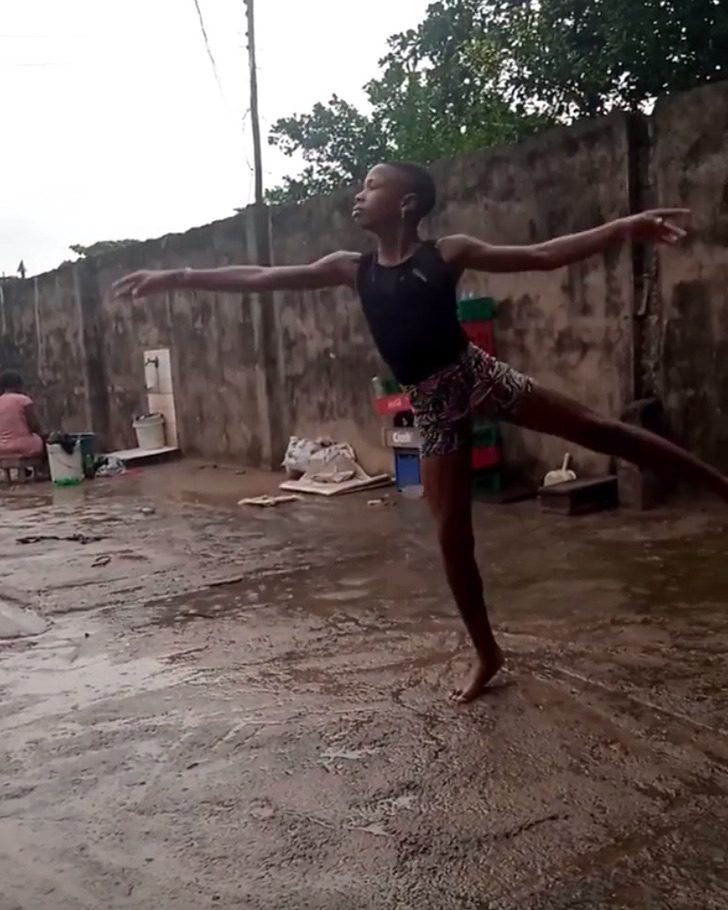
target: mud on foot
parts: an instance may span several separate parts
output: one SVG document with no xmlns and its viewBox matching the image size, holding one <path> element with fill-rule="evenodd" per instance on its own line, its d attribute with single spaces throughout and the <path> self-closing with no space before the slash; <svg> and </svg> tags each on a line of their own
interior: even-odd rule
<svg viewBox="0 0 728 910">
<path fill-rule="evenodd" d="M 505 661 L 502 651 L 496 646 L 495 651 L 486 658 L 479 658 L 472 671 L 465 685 L 452 693 L 451 698 L 456 703 L 468 703 L 480 696 L 503 666 Z"/>
</svg>

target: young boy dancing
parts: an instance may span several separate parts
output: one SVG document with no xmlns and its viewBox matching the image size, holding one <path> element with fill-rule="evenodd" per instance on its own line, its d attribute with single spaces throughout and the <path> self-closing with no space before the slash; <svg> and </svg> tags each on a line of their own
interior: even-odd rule
<svg viewBox="0 0 728 910">
<path fill-rule="evenodd" d="M 411 163 L 377 164 L 368 174 L 352 208 L 355 221 L 377 239 L 376 251 L 367 254 L 339 251 L 305 266 L 238 266 L 207 270 L 138 271 L 115 284 L 115 294 L 141 297 L 178 288 L 245 293 L 292 289 L 300 290 L 347 286 L 357 291 L 377 349 L 409 396 L 422 438 L 422 479 L 427 501 L 435 519 L 448 582 L 478 657 L 469 679 L 452 694 L 457 702 L 476 699 L 502 666 L 504 658 L 491 630 L 475 555 L 471 510 L 470 427 L 474 411 L 560 438 L 668 475 L 704 485 L 728 502 L 728 478 L 660 436 L 599 414 L 567 396 L 548 389 L 470 344 L 458 320 L 456 288 L 464 270 L 507 272 L 555 269 L 598 253 L 625 240 L 675 243 L 686 233 L 670 220 L 690 214 L 683 209 L 659 209 L 619 219 L 591 230 L 528 246 L 495 246 L 466 235 L 450 235 L 433 242 L 419 237 L 419 223 L 435 207 L 435 183 L 427 170 Z"/>
</svg>

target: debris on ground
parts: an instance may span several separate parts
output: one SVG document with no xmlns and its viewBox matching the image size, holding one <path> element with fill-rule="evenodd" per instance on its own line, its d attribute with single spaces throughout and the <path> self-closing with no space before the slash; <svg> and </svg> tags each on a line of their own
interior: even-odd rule
<svg viewBox="0 0 728 910">
<path fill-rule="evenodd" d="M 216 463 L 204 463 L 196 466 L 196 470 L 219 469 L 225 471 L 231 471 L 236 475 L 242 475 L 246 474 L 246 470 L 238 466 L 223 465 L 219 465 Z"/>
<path fill-rule="evenodd" d="M 94 477 L 99 478 L 118 476 L 126 473 L 127 469 L 125 463 L 115 455 L 106 455 L 97 459 L 94 468 Z"/>
<path fill-rule="evenodd" d="M 290 480 L 300 479 L 306 472 L 313 456 L 322 449 L 333 445 L 333 440 L 327 437 L 320 437 L 314 440 L 291 436 L 288 445 L 282 464 Z"/>
<path fill-rule="evenodd" d="M 149 516 L 156 514 L 156 508 L 149 506 L 141 507 L 139 510 L 142 515 Z"/>
<path fill-rule="evenodd" d="M 237 505 L 255 506 L 264 508 L 277 506 L 281 504 L 299 501 L 303 498 L 297 495 L 280 495 L 276 496 L 264 495 L 245 498 L 239 501 Z"/>
<path fill-rule="evenodd" d="M 391 484 L 392 480 L 389 474 L 369 476 L 357 461 L 353 448 L 347 443 L 336 443 L 327 439 L 309 440 L 291 437 L 284 464 L 289 476 L 300 474 L 296 479 L 289 479 L 280 485 L 281 489 L 294 492 L 317 494 L 327 496 L 337 495 Z"/>
<path fill-rule="evenodd" d="M 92 567 L 102 567 L 108 565 L 111 561 L 111 556 L 107 555 L 100 555 L 91 563 Z"/>
<path fill-rule="evenodd" d="M 52 535 L 33 535 L 17 538 L 17 543 L 22 545 L 35 544 L 48 541 L 62 541 L 73 542 L 85 545 L 107 539 L 102 535 L 87 535 L 80 533 L 66 536 Z"/>
<path fill-rule="evenodd" d="M 416 484 L 405 488 L 401 491 L 401 495 L 406 499 L 417 500 L 424 498 L 424 487 L 420 484 Z"/>
</svg>

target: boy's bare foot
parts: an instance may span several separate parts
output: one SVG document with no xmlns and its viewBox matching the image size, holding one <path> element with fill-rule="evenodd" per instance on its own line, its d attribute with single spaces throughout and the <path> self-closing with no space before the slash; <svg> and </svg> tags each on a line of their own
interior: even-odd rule
<svg viewBox="0 0 728 910">
<path fill-rule="evenodd" d="M 485 658 L 479 658 L 465 686 L 454 691 L 451 697 L 456 703 L 467 703 L 479 697 L 491 681 L 503 666 L 505 661 L 502 651 L 496 646 L 492 654 Z"/>
</svg>

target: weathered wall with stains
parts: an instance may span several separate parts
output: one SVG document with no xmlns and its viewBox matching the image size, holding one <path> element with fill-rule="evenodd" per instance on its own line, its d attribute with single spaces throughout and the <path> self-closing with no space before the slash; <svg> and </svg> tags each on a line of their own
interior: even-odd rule
<svg viewBox="0 0 728 910">
<path fill-rule="evenodd" d="M 426 229 L 431 236 L 464 231 L 497 243 L 529 243 L 592 226 L 630 211 L 628 119 L 617 115 L 570 129 L 555 130 L 523 144 L 441 163 L 435 170 L 441 201 Z M 491 294 L 499 303 L 496 331 L 499 355 L 543 383 L 577 396 L 600 410 L 617 415 L 632 395 L 632 276 L 630 251 L 624 247 L 574 267 L 549 274 L 464 276 L 462 294 Z M 278 294 L 279 366 L 284 402 L 292 433 L 326 432 L 350 440 L 368 461 L 387 469 L 387 455 L 382 461 L 379 426 L 372 417 L 369 381 L 382 367 L 372 345 L 359 307 L 350 291 Z M 303 262 L 336 249 L 364 249 L 367 244 L 350 221 L 351 193 L 273 210 L 272 233 L 277 263 Z M 560 462 L 565 447 L 561 442 L 510 428 L 506 432 L 506 457 L 526 467 Z M 606 459 L 583 451 L 576 454 L 582 470 L 601 470 Z"/>
<path fill-rule="evenodd" d="M 281 292 L 276 294 L 276 346 L 280 395 L 279 406 L 285 414 L 285 422 L 291 435 L 327 435 L 350 442 L 371 471 L 391 471 L 391 456 L 381 448 L 381 428 L 373 415 L 370 386 L 373 375 L 382 373 L 384 368 L 374 348 L 354 291 L 339 289 L 305 293 Z M 339 249 L 364 250 L 367 242 L 351 221 L 352 192 L 341 192 L 331 197 L 313 200 L 301 206 L 284 206 L 273 210 L 271 219 L 275 262 L 281 264 L 309 261 Z"/>
<path fill-rule="evenodd" d="M 728 471 L 728 85 L 723 83 L 659 102 L 653 117 L 652 171 L 656 197 L 661 205 L 684 206 L 692 210 L 693 229 L 688 241 L 674 248 L 663 248 L 658 251 L 656 309 L 661 346 L 657 353 L 657 389 L 666 405 L 671 424 L 681 440 L 713 463 Z"/>
<path fill-rule="evenodd" d="M 371 412 L 370 379 L 384 369 L 373 347 L 359 306 L 352 291 L 282 292 L 262 301 L 244 296 L 177 293 L 135 304 L 109 298 L 111 281 L 133 268 L 201 267 L 255 261 L 251 211 L 244 215 L 114 252 L 63 270 L 86 291 L 75 304 L 87 339 L 89 411 L 94 429 L 113 447 L 133 444 L 131 417 L 144 406 L 143 350 L 170 346 L 180 439 L 186 450 L 274 465 L 291 434 L 327 434 L 350 441 L 370 470 L 390 469 L 391 456 L 381 448 L 380 425 Z M 625 118 L 617 116 L 569 130 L 555 130 L 519 147 L 500 149 L 441 164 L 436 170 L 442 202 L 427 228 L 432 235 L 464 231 L 498 242 L 530 242 L 592 225 L 628 212 L 628 138 Z M 576 395 L 603 410 L 616 414 L 631 394 L 631 275 L 629 253 L 623 250 L 550 275 L 466 276 L 462 292 L 489 293 L 500 302 L 496 334 L 499 355 L 543 382 Z M 369 243 L 350 222 L 351 193 L 343 193 L 271 211 L 272 252 L 275 263 L 308 261 L 338 248 L 365 249 Z M 506 436 L 506 458 L 521 465 L 549 465 L 561 459 L 563 444 L 512 429 Z M 602 458 L 581 452 L 581 468 L 593 471 L 605 465 Z M 61 313 L 73 304 L 64 294 L 55 302 Z M 49 286 L 61 279 L 43 275 L 41 283 Z"/>
<path fill-rule="evenodd" d="M 442 163 L 435 169 L 442 201 L 426 228 L 432 236 L 465 231 L 495 242 L 529 243 L 590 226 L 630 212 L 628 119 L 618 115 L 572 129 L 555 130 L 528 143 Z M 493 276 L 466 275 L 462 293 L 491 294 L 499 303 L 496 333 L 499 355 L 546 384 L 575 395 L 602 411 L 617 415 L 632 395 L 632 276 L 630 252 L 626 248 L 552 274 Z M 276 294 L 282 399 L 293 433 L 329 432 L 352 441 L 368 463 L 387 468 L 387 456 L 381 457 L 379 426 L 372 417 L 369 380 L 383 368 L 372 346 L 361 312 L 351 291 Z M 272 222 L 276 262 L 287 263 L 311 259 L 339 248 L 362 249 L 366 244 L 350 222 L 351 194 L 339 195 L 273 211 Z M 506 432 L 506 457 L 525 466 L 550 464 L 561 460 L 564 443 L 511 428 Z M 591 453 L 577 452 L 580 465 L 585 470 L 602 470 L 606 460 Z"/>
<path fill-rule="evenodd" d="M 108 395 L 108 425 L 106 434 L 114 445 L 134 445 L 131 417 L 146 405 L 143 365 L 143 351 L 163 347 L 170 348 L 180 444 L 186 450 L 221 458 L 242 459 L 254 465 L 265 462 L 269 446 L 267 403 L 261 389 L 262 343 L 258 301 L 238 295 L 213 295 L 202 292 L 177 292 L 136 302 L 112 298 L 109 292 L 112 282 L 127 272 L 141 268 L 215 267 L 253 259 L 246 217 L 238 216 L 178 235 L 174 235 L 130 247 L 99 259 L 98 275 L 101 360 L 104 365 Z"/>
<path fill-rule="evenodd" d="M 81 431 L 89 424 L 86 361 L 77 269 L 69 264 L 49 273 L 23 281 L 17 279 L 3 280 L 0 293 L 1 367 L 18 369 L 22 373 L 29 393 L 36 399 L 41 417 L 48 426 L 63 424 L 68 431 Z"/>
<path fill-rule="evenodd" d="M 614 416 L 651 382 L 664 397 L 675 426 L 687 443 L 718 463 L 727 464 L 728 376 L 725 242 L 728 237 L 728 85 L 722 84 L 658 104 L 650 144 L 644 144 L 645 121 L 620 115 L 549 132 L 525 143 L 442 163 L 435 168 L 441 201 L 426 229 L 430 235 L 465 231 L 497 243 L 526 243 L 585 228 L 632 211 L 652 199 L 695 208 L 696 236 L 686 247 L 666 250 L 646 264 L 626 246 L 559 272 L 522 275 L 465 275 L 461 292 L 492 295 L 499 303 L 496 330 L 497 354 L 538 380 Z M 49 422 L 70 430 L 93 428 L 112 447 L 133 444 L 131 417 L 145 405 L 143 350 L 170 347 L 181 446 L 191 452 L 267 465 L 278 462 L 290 434 L 327 434 L 351 441 L 370 470 L 391 467 L 370 405 L 370 378 L 383 370 L 352 292 L 278 293 L 264 297 L 181 292 L 135 304 L 109 298 L 111 281 L 133 268 L 206 267 L 257 260 L 253 209 L 242 215 L 63 267 L 36 279 L 3 281 L 1 364 L 21 367 Z M 308 261 L 339 248 L 365 250 L 368 241 L 350 223 L 351 192 L 344 192 L 270 212 L 272 256 L 275 263 Z M 505 459 L 536 472 L 559 461 L 565 445 L 512 428 L 506 432 Z M 604 458 L 577 451 L 581 471 L 603 470 Z M 643 265 L 650 278 L 643 287 Z"/>
<path fill-rule="evenodd" d="M 473 234 L 493 243 L 527 244 L 588 228 L 630 212 L 630 178 L 629 121 L 623 114 L 549 132 L 517 146 L 487 152 L 439 165 L 435 170 L 442 201 L 430 227 L 434 236 L 458 232 Z M 488 275 L 469 273 L 463 277 L 462 293 L 489 294 L 498 302 L 496 338 L 497 355 L 545 385 L 574 396 L 598 410 L 616 416 L 631 397 L 633 380 L 632 321 L 633 290 L 630 249 L 622 246 L 579 264 L 549 273 Z M 506 430 L 506 457 L 523 465 L 553 465 L 560 461 L 566 446 L 560 441 L 512 428 Z M 607 462 L 600 456 L 578 450 L 575 454 L 579 469 L 590 471 L 602 470 Z"/>
</svg>

